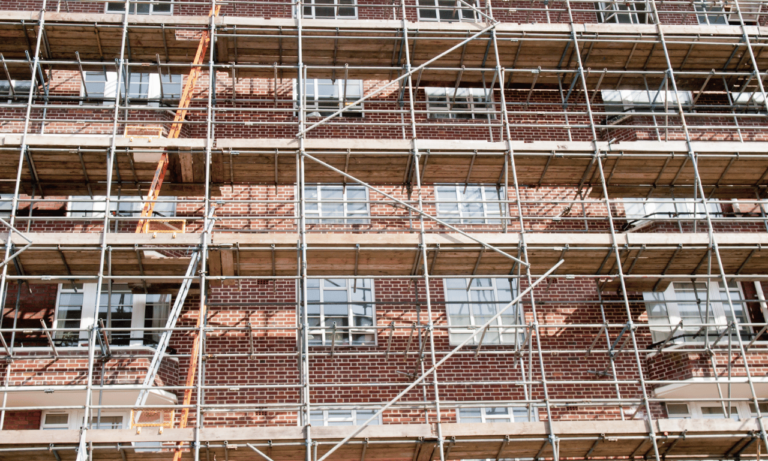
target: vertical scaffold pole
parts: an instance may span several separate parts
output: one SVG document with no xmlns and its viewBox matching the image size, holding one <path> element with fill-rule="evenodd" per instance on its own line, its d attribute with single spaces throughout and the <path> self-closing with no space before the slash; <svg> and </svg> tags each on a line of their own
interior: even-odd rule
<svg viewBox="0 0 768 461">
<path fill-rule="evenodd" d="M 435 350 L 433 314 L 432 310 L 429 265 L 426 247 L 424 214 L 419 214 L 419 224 L 420 248 L 422 263 L 425 299 L 427 310 L 427 328 L 430 345 L 429 349 L 432 366 L 434 370 L 432 375 L 435 404 L 438 449 L 441 461 L 445 461 L 444 440 L 442 433 L 442 424 L 440 398 L 438 382 L 437 361 Z M 419 170 L 420 156 L 417 144 L 417 136 L 414 100 L 414 92 L 411 71 L 411 61 L 405 0 L 401 0 L 403 37 L 403 47 L 405 54 L 405 60 L 409 98 L 410 121 L 413 156 L 414 175 L 416 180 L 416 191 L 418 203 L 418 210 L 423 212 L 423 201 L 421 175 Z M 423 361 L 421 372 L 424 373 Z"/>
<path fill-rule="evenodd" d="M 525 262 L 526 279 L 529 286 L 533 286 L 534 281 L 529 262 L 526 240 L 525 220 L 523 214 L 520 191 L 511 139 L 511 133 L 504 89 L 505 79 L 500 57 L 495 27 L 491 32 L 495 57 L 497 78 L 499 83 L 502 118 L 502 122 L 509 160 L 509 166 L 513 180 L 520 232 L 520 244 L 523 262 Z M 550 402 L 548 385 L 541 341 L 541 336 L 535 299 L 534 290 L 530 290 L 530 295 L 532 319 L 531 323 L 533 331 L 528 334 L 535 334 L 536 338 L 537 354 L 541 377 L 542 388 L 544 396 L 549 436 L 549 443 L 552 449 L 554 459 L 559 461 L 559 443 L 552 424 L 554 420 Z M 520 279 L 518 279 L 518 292 L 520 289 Z M 529 347 L 529 354 L 533 354 L 533 350 Z M 528 366 L 532 377 L 532 367 Z M 523 309 L 523 302 L 518 305 Z M 533 394 L 531 387 L 531 399 Z"/>
<path fill-rule="evenodd" d="M 660 41 L 662 45 L 667 66 L 667 72 L 676 100 L 676 104 L 687 146 L 689 159 L 693 168 L 696 191 L 700 194 L 705 217 L 707 224 L 707 229 L 710 245 L 719 269 L 721 289 L 725 291 L 731 316 L 734 332 L 730 333 L 731 337 L 735 333 L 739 350 L 739 355 L 743 360 L 746 377 L 755 409 L 756 417 L 762 441 L 768 448 L 768 436 L 759 406 L 759 403 L 748 359 L 741 335 L 740 323 L 734 308 L 722 259 L 717 242 L 714 235 L 714 228 L 708 206 L 709 201 L 703 187 L 698 165 L 698 157 L 693 148 L 692 142 L 674 73 L 664 33 L 658 13 L 655 1 L 650 1 Z M 754 68 L 759 81 L 761 90 L 765 96 L 753 53 L 750 46 L 750 54 Z M 741 11 L 738 11 L 742 29 L 746 37 L 746 32 Z M 694 204 L 694 220 L 696 217 L 696 204 Z M 730 409 L 730 400 L 726 406 Z M 729 364 L 732 359 L 729 354 Z M 729 377 L 729 387 L 731 382 Z"/>
</svg>

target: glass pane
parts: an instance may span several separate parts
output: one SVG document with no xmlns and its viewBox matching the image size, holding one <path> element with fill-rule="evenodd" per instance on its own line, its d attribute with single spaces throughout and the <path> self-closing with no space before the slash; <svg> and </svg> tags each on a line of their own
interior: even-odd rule
<svg viewBox="0 0 768 461">
<path fill-rule="evenodd" d="M 68 414 L 46 414 L 44 425 L 64 425 L 68 424 Z"/>
<path fill-rule="evenodd" d="M 328 410 L 328 426 L 339 426 L 354 425 L 354 421 L 352 415 L 352 410 Z"/>
<path fill-rule="evenodd" d="M 457 21 L 460 19 L 458 10 L 455 8 L 456 4 L 456 0 L 438 0 L 438 6 L 441 7 L 439 12 L 439 16 L 441 21 Z"/>
<path fill-rule="evenodd" d="M 311 411 L 310 414 L 310 424 L 314 426 L 322 426 L 324 425 L 324 421 L 323 412 L 321 411 Z"/>
<path fill-rule="evenodd" d="M 98 416 L 94 416 L 91 420 L 91 424 L 93 429 L 109 430 L 118 429 L 122 429 L 122 416 L 102 416 L 99 418 Z"/>
<path fill-rule="evenodd" d="M 678 404 L 666 404 L 668 414 L 669 418 L 678 418 L 687 417 L 690 415 L 688 405 L 683 403 Z"/>
<path fill-rule="evenodd" d="M 418 2 L 419 6 L 429 6 L 433 8 L 421 8 L 417 11 L 419 11 L 419 18 L 422 20 L 437 20 L 437 12 L 434 8 L 435 4 L 434 0 L 419 0 Z"/>
<path fill-rule="evenodd" d="M 468 186 L 461 196 L 462 204 L 462 217 L 481 218 L 483 217 L 483 208 L 481 187 L 477 186 Z M 462 222 L 467 223 L 483 223 L 484 219 L 463 219 Z"/>
<path fill-rule="evenodd" d="M 376 410 L 356 410 L 356 425 L 362 425 L 370 418 L 376 414 Z M 371 425 L 378 425 L 378 417 L 369 423 Z"/>
<path fill-rule="evenodd" d="M 701 408 L 703 419 L 726 419 L 722 406 L 711 407 L 703 407 Z M 736 407 L 731 407 L 730 412 L 730 419 L 737 421 L 739 421 L 739 417 L 738 412 Z"/>
<path fill-rule="evenodd" d="M 171 3 L 169 2 L 165 2 L 161 3 L 157 3 L 153 4 L 153 14 L 170 14 L 171 12 Z"/>
<path fill-rule="evenodd" d="M 479 408 L 459 408 L 460 423 L 482 423 L 481 409 Z"/>
</svg>

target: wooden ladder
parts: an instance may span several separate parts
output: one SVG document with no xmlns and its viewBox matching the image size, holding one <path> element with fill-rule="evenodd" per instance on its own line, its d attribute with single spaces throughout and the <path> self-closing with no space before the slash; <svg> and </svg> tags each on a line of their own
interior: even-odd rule
<svg viewBox="0 0 768 461">
<path fill-rule="evenodd" d="M 172 125 L 167 138 L 174 139 L 179 137 L 182 127 L 182 123 L 186 116 L 192 97 L 192 93 L 201 73 L 203 60 L 210 45 L 210 32 L 207 28 L 202 33 L 194 61 L 185 85 L 182 92 L 178 108 Z M 157 166 L 155 174 L 142 209 L 141 218 L 136 227 L 136 233 L 148 233 L 150 225 L 150 220 L 144 219 L 152 216 L 169 164 L 168 152 L 164 152 Z M 218 16 L 221 6 L 217 6 L 209 12 L 208 17 Z"/>
</svg>

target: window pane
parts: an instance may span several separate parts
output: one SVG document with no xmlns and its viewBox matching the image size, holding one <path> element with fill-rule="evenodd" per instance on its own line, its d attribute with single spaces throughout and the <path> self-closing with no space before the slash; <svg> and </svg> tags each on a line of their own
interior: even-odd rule
<svg viewBox="0 0 768 461">
<path fill-rule="evenodd" d="M 421 8 L 417 11 L 419 11 L 419 18 L 422 20 L 437 20 L 437 12 L 434 8 L 435 4 L 435 0 L 419 0 L 419 6 L 429 6 L 433 8 Z"/>
<path fill-rule="evenodd" d="M 478 408 L 459 408 L 460 423 L 482 423 L 482 418 L 481 413 L 482 409 Z"/>
<path fill-rule="evenodd" d="M 376 414 L 376 410 L 356 410 L 356 425 L 362 425 L 370 418 Z M 377 418 L 368 423 L 371 425 L 379 425 L 378 418 Z"/>
<path fill-rule="evenodd" d="M 64 425 L 68 424 L 68 414 L 46 414 L 44 425 Z"/>
<path fill-rule="evenodd" d="M 683 403 L 675 404 L 670 404 L 666 404 L 668 416 L 673 419 L 678 418 L 688 417 L 690 415 L 688 405 Z"/>
</svg>

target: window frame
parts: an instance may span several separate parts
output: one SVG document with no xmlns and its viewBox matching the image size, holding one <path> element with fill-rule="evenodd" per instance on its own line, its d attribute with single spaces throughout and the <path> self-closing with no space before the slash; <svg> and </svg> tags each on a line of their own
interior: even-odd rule
<svg viewBox="0 0 768 461">
<path fill-rule="evenodd" d="M 41 415 L 40 430 L 81 430 L 80 422 L 84 420 L 85 413 L 84 410 L 44 410 Z M 45 420 L 48 414 L 66 414 L 68 417 L 68 421 L 66 427 L 55 427 L 57 428 L 46 427 Z M 110 429 L 112 430 L 127 429 L 130 418 L 129 412 L 102 410 L 100 417 L 121 417 L 122 419 L 120 428 Z M 92 420 L 97 420 L 99 416 L 96 410 L 92 416 Z"/>
<path fill-rule="evenodd" d="M 349 185 L 321 184 L 310 184 L 305 186 L 303 193 L 306 199 L 307 189 L 315 188 L 318 203 L 310 203 L 309 206 L 317 206 L 317 211 L 313 210 L 308 211 L 306 203 L 304 208 L 306 224 L 317 225 L 371 225 L 371 217 L 370 197 L 368 188 L 363 186 Z M 322 208 L 323 203 L 322 190 L 325 188 L 342 189 L 343 211 L 343 216 L 323 216 Z M 348 195 L 350 187 L 356 190 L 363 190 L 365 194 L 364 209 L 362 214 L 355 211 L 350 212 Z M 351 203 L 359 204 L 363 202 L 357 200 L 352 200 Z M 355 213 L 367 217 L 363 218 L 355 217 Z M 298 217 L 301 211 L 299 207 L 296 207 Z M 351 221 L 360 221 L 358 222 L 349 222 Z"/>
<path fill-rule="evenodd" d="M 88 330 L 92 325 L 95 312 L 96 296 L 107 295 L 107 289 L 98 294 L 95 283 L 88 283 L 77 289 L 83 294 L 83 303 L 81 309 L 79 329 Z M 132 311 L 130 329 L 145 328 L 147 297 L 153 295 L 132 294 Z M 149 347 L 146 338 L 146 331 L 134 330 L 129 333 L 128 345 L 118 345 L 110 344 L 111 347 Z M 57 328 L 59 320 L 61 294 L 74 293 L 74 289 L 69 285 L 59 284 L 57 290 L 54 314 L 54 324 Z M 85 347 L 88 337 L 88 331 L 80 331 L 77 340 L 69 340 L 77 344 L 62 347 Z M 64 332 L 54 332 L 53 338 L 57 341 L 62 340 L 61 336 Z M 113 292 L 127 292 L 123 287 L 113 288 Z M 173 304 L 173 294 L 168 301 L 169 311 Z M 100 305 L 100 309 L 104 307 Z"/>
<path fill-rule="evenodd" d="M 2 94 L 1 98 L 6 98 L 6 104 L 13 104 L 15 100 L 22 98 L 27 99 L 32 88 L 31 84 L 32 84 L 31 80 L 24 80 L 14 79 L 10 80 L 4 79 L 6 80 L 0 80 L 0 82 L 4 82 L 8 84 L 7 94 Z M 20 89 L 16 87 L 23 84 L 27 84 L 28 88 L 24 89 L 22 88 Z M 11 86 L 14 90 L 14 96 L 11 96 L 11 92 L 10 90 Z"/>
<path fill-rule="evenodd" d="M 307 118 L 317 118 L 326 117 L 346 106 L 350 106 L 356 101 L 364 96 L 365 88 L 364 80 L 360 79 L 338 79 L 334 82 L 330 79 L 311 78 L 306 80 L 305 85 L 305 92 L 307 87 L 311 81 L 313 95 L 310 97 L 308 93 L 306 98 L 307 106 L 305 110 Z M 332 104 L 332 99 L 320 100 L 319 85 L 324 84 L 320 81 L 329 81 L 336 86 L 336 92 L 338 93 L 337 108 L 331 108 L 327 110 L 319 106 L 322 103 Z M 352 107 L 338 115 L 344 117 L 365 118 L 365 104 L 361 103 L 356 107 Z M 298 82 L 295 78 L 293 81 L 293 98 L 296 111 L 294 115 L 299 116 L 298 86 Z M 349 88 L 358 87 L 353 92 L 358 90 L 359 94 L 350 96 Z M 346 82 L 346 98 L 343 82 Z"/>
<path fill-rule="evenodd" d="M 621 200 L 624 210 L 624 218 L 635 227 L 642 225 L 664 220 L 665 214 L 668 219 L 675 219 L 675 216 L 670 216 L 670 214 L 678 214 L 677 218 L 687 219 L 692 221 L 705 219 L 706 215 L 703 203 L 695 202 L 689 198 L 652 198 L 648 199 L 642 198 L 632 198 L 626 197 Z M 719 201 L 708 200 L 706 205 L 710 214 L 722 214 L 722 207 Z M 642 216 L 638 213 L 633 212 L 630 214 L 629 210 L 638 206 L 642 206 Z M 664 211 L 662 207 L 668 207 L 673 206 L 674 211 Z"/>
<path fill-rule="evenodd" d="M 329 426 L 331 419 L 328 412 L 334 412 L 349 411 L 348 421 L 354 423 L 349 426 L 357 426 L 357 422 L 359 421 L 357 413 L 358 409 L 334 409 L 332 410 L 312 410 L 310 416 L 310 423 L 314 417 L 317 420 L 318 413 L 322 413 L 323 427 Z M 382 425 L 382 414 L 379 414 L 377 418 L 372 421 L 368 425 Z M 379 410 L 363 410 L 372 412 L 375 414 Z M 363 421 L 368 420 L 367 416 Z"/>
<path fill-rule="evenodd" d="M 85 196 L 68 196 L 66 215 L 67 217 L 88 218 L 103 218 L 106 205 L 106 196 L 94 195 L 93 198 Z M 146 198 L 145 196 L 112 196 L 110 199 L 110 212 L 113 216 L 134 217 L 140 217 Z M 153 216 L 162 213 L 169 213 L 169 216 L 161 215 L 163 217 L 172 218 L 176 217 L 177 207 L 178 203 L 174 202 L 162 202 L 156 204 L 153 212 Z M 89 210 L 73 210 L 72 208 L 79 205 L 89 205 L 93 208 Z M 169 196 L 167 197 L 160 197 L 159 200 L 177 200 L 176 196 Z M 91 202 L 86 201 L 74 203 L 79 200 L 90 200 Z M 163 207 L 171 209 L 166 212 Z M 124 206 L 130 206 L 130 209 L 125 209 Z M 76 213 L 82 213 L 82 216 L 75 214 Z M 122 200 L 130 200 L 125 202 Z"/>
<path fill-rule="evenodd" d="M 307 0 L 303 6 L 301 13 L 304 19 L 338 20 L 358 20 L 358 4 L 356 0 L 352 0 L 352 3 L 348 4 L 341 4 L 339 0 L 332 0 L 334 3 L 320 4 L 316 4 L 314 0 Z M 319 5 L 320 8 L 334 8 L 334 13 L 333 17 L 329 16 L 317 16 L 316 9 Z M 353 16 L 339 16 L 339 10 L 343 8 L 351 8 L 355 11 Z M 306 12 L 308 8 L 311 9 L 311 14 L 307 16 Z M 293 17 L 297 17 L 296 13 Z M 297 8 L 301 7 L 299 4 Z"/>
<path fill-rule="evenodd" d="M 646 10 L 638 10 L 634 2 L 627 4 L 627 9 L 625 10 L 620 9 L 620 4 L 625 2 L 617 1 L 597 2 L 598 12 L 598 23 L 617 24 L 646 24 L 640 21 L 640 15 L 646 15 Z M 622 16 L 626 16 L 631 20 L 623 22 L 618 19 Z M 612 16 L 616 20 L 609 20 Z M 611 12 L 607 10 L 613 10 Z"/>
<path fill-rule="evenodd" d="M 153 1 L 148 4 L 149 8 L 149 12 L 145 13 L 138 13 L 138 3 L 131 2 L 130 6 L 133 11 L 128 14 L 131 15 L 146 15 L 150 16 L 155 15 L 163 15 L 165 16 L 174 14 L 174 0 L 166 0 L 162 3 L 169 3 L 169 11 L 157 12 L 154 11 L 156 2 Z M 123 5 L 124 7 L 124 2 L 105 2 L 105 14 L 124 14 L 124 10 L 118 11 L 110 11 L 110 4 Z"/>
<path fill-rule="evenodd" d="M 372 325 L 368 327 L 354 328 L 355 315 L 350 307 L 353 304 L 369 304 L 364 302 L 350 302 L 351 295 L 354 291 L 354 279 L 337 278 L 339 279 L 311 279 L 320 281 L 319 286 L 320 299 L 319 303 L 320 315 L 308 314 L 308 318 L 319 318 L 319 327 L 325 326 L 326 317 L 325 308 L 325 294 L 324 280 L 345 280 L 346 288 L 330 288 L 326 291 L 347 291 L 347 300 L 346 304 L 347 310 L 348 327 L 346 333 L 342 330 L 336 332 L 347 336 L 347 341 L 337 341 L 335 345 L 339 347 L 378 347 L 377 311 L 374 284 L 374 279 L 358 279 L 358 289 L 369 289 L 371 294 L 371 315 Z M 321 335 L 320 341 L 310 340 L 309 346 L 318 347 L 331 347 L 333 343 L 332 330 L 324 328 L 314 329 L 310 325 L 309 335 Z M 352 337 L 356 334 L 373 335 L 373 342 L 355 343 Z M 297 290 L 301 287 L 297 284 Z M 369 286 L 365 287 L 366 282 Z"/>
<path fill-rule="evenodd" d="M 696 301 L 681 300 L 678 302 L 677 293 L 675 289 L 675 282 L 671 282 L 663 292 L 643 292 L 643 298 L 653 343 L 664 341 L 669 334 L 681 320 L 680 310 L 678 304 L 688 303 Z M 711 319 L 709 323 L 715 325 L 707 328 L 709 330 L 708 336 L 713 339 L 722 332 L 722 328 L 726 328 L 729 324 L 729 313 L 730 309 L 726 298 L 724 298 L 725 290 L 721 290 L 720 282 L 711 282 L 709 286 L 709 296 L 711 307 L 710 313 Z M 672 326 L 661 325 L 654 327 L 652 319 L 655 318 L 663 320 L 661 316 L 652 316 L 649 307 L 654 304 L 659 304 L 666 309 L 666 321 L 660 321 L 656 323 L 668 323 Z M 670 339 L 669 344 L 675 345 L 690 344 L 704 344 L 704 331 L 700 336 L 692 339 L 685 337 Z M 683 319 L 683 326 L 678 329 L 675 335 L 679 336 L 687 331 L 696 333 L 701 327 L 686 327 Z M 736 287 L 728 287 L 729 292 L 738 290 L 740 300 L 746 300 L 740 283 L 735 282 Z M 748 317 L 747 301 L 731 301 L 735 304 L 742 304 L 743 315 Z M 741 334 L 753 335 L 751 327 L 741 325 Z M 706 298 L 700 298 L 704 309 L 706 309 Z M 696 281 L 695 284 L 705 284 L 707 281 Z M 740 324 L 745 319 L 739 319 Z M 704 292 L 705 297 L 708 292 Z M 703 321 L 693 323 L 703 323 Z"/>
<path fill-rule="evenodd" d="M 496 106 L 492 88 L 442 87 L 424 87 L 428 120 L 475 120 L 490 121 L 496 119 L 495 110 Z M 475 96 L 486 97 L 484 102 L 475 101 Z M 455 106 L 466 105 L 466 109 L 456 109 Z M 441 96 L 446 100 L 434 100 Z M 479 106 L 486 106 L 480 109 Z"/>
<path fill-rule="evenodd" d="M 538 412 L 536 408 L 532 408 L 530 413 L 531 419 L 528 418 L 528 408 L 526 407 L 503 405 L 494 406 L 488 405 L 490 406 L 463 408 L 457 408 L 456 415 L 457 423 L 472 424 L 474 422 L 463 422 L 461 414 L 462 410 L 475 409 L 480 408 L 480 412 L 481 422 L 476 424 L 484 424 L 500 422 L 503 423 L 513 423 L 536 422 L 538 421 Z M 504 408 L 508 409 L 508 418 L 496 417 L 488 417 L 488 409 Z M 517 421 L 515 416 L 515 410 L 525 410 L 525 421 Z M 469 417 L 464 416 L 465 419 Z"/>
<path fill-rule="evenodd" d="M 714 401 L 702 402 L 689 401 L 687 402 L 665 402 L 664 406 L 668 419 L 727 419 L 723 413 L 719 413 L 724 417 L 720 418 L 709 418 L 705 417 L 704 408 L 717 408 L 722 410 L 722 404 Z M 738 416 L 737 421 L 756 418 L 756 412 L 752 411 L 754 402 L 729 402 L 732 409 L 736 409 L 736 413 L 731 413 Z M 674 414 L 679 416 L 671 416 L 669 409 L 669 404 L 676 405 L 686 405 L 688 409 L 688 413 L 684 415 L 678 413 Z M 768 402 L 759 402 L 759 406 L 764 407 L 768 406 Z M 768 414 L 763 412 L 763 418 L 768 417 Z"/>
<path fill-rule="evenodd" d="M 694 2 L 694 9 L 696 13 L 697 21 L 699 25 L 728 25 L 728 14 L 725 10 L 724 5 L 715 5 L 716 2 L 712 1 L 703 1 L 699 0 L 699 1 Z M 710 18 L 715 18 L 714 21 Z"/>
<path fill-rule="evenodd" d="M 472 296 L 468 296 L 469 325 L 454 325 L 454 320 L 451 313 L 450 304 L 463 304 L 463 301 L 450 301 L 449 291 L 454 290 L 448 286 L 448 280 L 457 280 L 443 278 L 443 287 L 446 305 L 445 309 L 449 336 L 449 344 L 453 346 L 460 344 L 465 340 L 458 335 L 466 335 L 474 333 L 482 324 L 476 324 L 474 310 L 471 305 L 479 303 L 469 300 Z M 493 328 L 498 332 L 499 338 L 498 342 L 490 342 L 487 332 L 483 342 L 483 346 L 512 346 L 517 348 L 522 347 L 525 335 L 525 330 L 521 328 L 504 329 L 500 328 Z M 485 289 L 481 291 L 491 291 L 493 295 L 493 301 L 489 303 L 497 306 L 494 315 L 505 305 L 510 302 L 499 300 L 498 280 L 509 281 L 511 300 L 514 300 L 519 290 L 517 286 L 517 279 L 492 278 L 488 277 L 492 285 L 490 289 Z M 514 315 L 516 321 L 515 326 L 524 325 L 523 313 L 519 306 L 515 311 L 513 306 L 514 312 L 508 316 Z M 496 326 L 501 326 L 505 314 L 496 318 Z M 479 344 L 481 333 L 468 344 L 475 345 Z M 511 341 L 504 340 L 503 334 L 514 336 Z M 462 288 L 468 292 L 481 290 L 470 286 L 469 290 Z M 477 279 L 459 278 L 467 283 Z M 517 304 L 522 307 L 522 302 Z"/>
<path fill-rule="evenodd" d="M 183 90 L 183 74 L 178 74 L 151 72 L 135 72 L 125 71 L 123 80 L 128 81 L 128 95 L 127 100 L 131 107 L 159 107 L 169 101 L 177 104 Z M 117 72 L 103 70 L 105 71 L 84 71 L 83 76 L 84 82 L 80 80 L 80 98 L 86 99 L 86 84 L 102 82 L 88 82 L 89 77 L 98 74 L 104 75 L 104 92 L 94 93 L 99 96 L 94 96 L 92 92 L 88 92 L 87 101 L 102 99 L 101 105 L 114 105 L 117 97 Z M 133 75 L 147 75 L 147 94 L 132 94 L 131 85 L 137 83 L 131 81 Z M 125 81 L 121 81 L 120 96 L 122 102 L 126 101 L 125 86 Z M 169 91 L 174 87 L 169 87 L 167 93 L 166 86 L 178 86 L 178 93 Z M 143 100 L 139 103 L 131 103 L 132 99 Z M 173 96 L 169 98 L 166 93 Z M 178 78 L 178 82 L 173 80 Z"/>
<path fill-rule="evenodd" d="M 507 208 L 506 203 L 489 203 L 489 200 L 507 201 L 507 193 L 504 187 L 491 186 L 480 184 L 471 184 L 467 185 L 457 184 L 435 184 L 435 203 L 437 211 L 437 217 L 449 224 L 472 225 L 472 224 L 487 225 L 503 225 L 507 216 Z M 479 187 L 481 195 L 482 216 L 478 217 L 474 217 L 470 215 L 465 216 L 465 205 L 467 202 L 463 199 L 465 187 Z M 449 211 L 445 211 L 445 207 L 440 205 L 451 205 L 452 200 L 446 201 L 442 201 L 439 195 L 441 189 L 445 189 L 455 187 L 457 212 Z M 497 198 L 492 199 L 488 199 L 487 194 L 487 188 L 496 188 Z M 493 215 L 489 211 L 492 205 L 499 205 L 499 215 Z"/>
<path fill-rule="evenodd" d="M 477 12 L 469 8 L 461 8 L 458 1 L 454 1 L 454 11 L 459 15 L 458 19 L 445 19 L 441 17 L 442 8 L 449 8 L 446 6 L 440 6 L 440 0 L 417 0 L 417 15 L 418 21 L 431 22 L 444 22 L 448 23 L 455 22 L 478 22 L 478 16 Z M 436 17 L 422 17 L 422 10 L 432 11 Z M 464 12 L 468 10 L 472 12 L 472 18 L 470 19 L 464 17 Z M 467 3 L 474 3 L 475 8 L 479 8 L 479 2 L 470 0 L 467 0 Z M 426 3 L 431 2 L 431 5 L 424 4 L 422 8 L 422 2 Z"/>
</svg>

